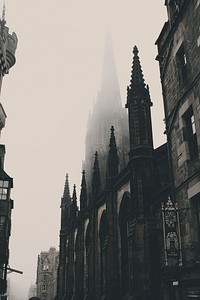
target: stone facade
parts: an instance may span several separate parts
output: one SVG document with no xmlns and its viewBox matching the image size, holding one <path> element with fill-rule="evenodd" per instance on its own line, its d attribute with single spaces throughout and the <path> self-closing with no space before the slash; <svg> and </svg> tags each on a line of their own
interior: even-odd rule
<svg viewBox="0 0 200 300">
<path fill-rule="evenodd" d="M 93 155 L 93 170 L 90 184 L 92 193 L 87 193 L 87 187 L 86 172 L 83 170 L 80 199 L 80 210 L 78 210 L 76 193 L 76 189 L 74 185 L 72 198 L 70 194 L 68 174 L 61 203 L 60 256 L 58 271 L 58 286 L 56 299 L 62 300 L 75 299 L 139 299 L 161 299 L 160 276 L 160 270 L 161 264 L 159 252 L 163 250 L 163 244 L 161 232 L 162 228 L 162 223 L 160 219 L 161 211 L 161 203 L 166 201 L 170 190 L 169 181 L 169 174 L 166 143 L 157 149 L 153 149 L 151 118 L 150 110 L 152 103 L 150 98 L 149 89 L 144 80 L 137 47 L 133 49 L 134 54 L 131 78 L 131 83 L 129 87 L 127 96 L 128 122 L 130 137 L 130 148 L 128 161 L 124 168 L 120 169 L 120 157 L 114 128 L 112 125 L 106 158 L 105 187 L 101 186 L 101 170 L 99 166 L 101 157 L 96 151 Z"/>
<path fill-rule="evenodd" d="M 199 99 L 200 42 L 199 21 L 200 1 L 177 0 L 165 0 L 169 18 L 165 24 L 156 42 L 158 49 L 157 61 L 159 61 L 165 113 L 167 143 L 156 149 L 153 148 L 151 117 L 151 101 L 148 87 L 144 80 L 137 47 L 133 49 L 133 61 L 130 85 L 127 90 L 127 101 L 129 136 L 129 157 L 124 167 L 120 168 L 119 148 L 113 125 L 111 127 L 110 140 L 106 156 L 104 171 L 105 186 L 101 185 L 101 156 L 97 152 L 96 145 L 90 144 L 90 151 L 93 151 L 93 169 L 90 176 L 86 177 L 87 167 L 82 176 L 80 203 L 80 209 L 78 209 L 75 185 L 71 198 L 68 175 L 61 203 L 60 251 L 59 256 L 57 300 L 85 299 L 90 300 L 111 299 L 128 300 L 173 300 L 200 299 L 200 171 L 199 151 L 200 147 L 200 104 Z M 104 135 L 108 129 L 103 128 Z"/>
<path fill-rule="evenodd" d="M 200 162 L 199 158 L 200 140 L 200 78 L 200 46 L 199 42 L 200 38 L 200 1 L 192 1 L 182 0 L 180 1 L 166 1 L 169 19 L 164 26 L 156 43 L 158 47 L 158 57 L 160 68 L 161 79 L 165 111 L 166 131 L 169 151 L 170 169 L 170 173 L 172 185 L 172 193 L 173 201 L 177 203 L 179 209 L 180 225 L 180 229 L 183 261 L 180 267 L 175 266 L 170 271 L 167 269 L 163 270 L 163 274 L 168 273 L 164 284 L 166 288 L 166 299 L 171 299 L 172 295 L 176 299 L 189 299 L 191 298 L 200 299 L 200 271 L 199 267 L 200 259 L 200 177 Z M 173 287 L 173 281 L 177 281 L 177 285 Z"/>
</svg>

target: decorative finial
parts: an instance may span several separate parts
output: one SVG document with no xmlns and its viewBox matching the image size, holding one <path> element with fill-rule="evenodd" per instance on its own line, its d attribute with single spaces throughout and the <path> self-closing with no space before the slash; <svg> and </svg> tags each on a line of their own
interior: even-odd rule
<svg viewBox="0 0 200 300">
<path fill-rule="evenodd" d="M 114 132 L 114 126 L 111 126 L 110 131 L 111 131 L 110 140 L 108 160 L 108 168 L 107 177 L 110 178 L 116 176 L 118 173 L 118 168 L 119 160 L 117 150 L 116 142 Z"/>
<path fill-rule="evenodd" d="M 81 186 L 80 201 L 80 205 L 81 211 L 86 208 L 87 204 L 87 190 L 86 185 L 85 170 L 83 170 L 82 173 L 82 181 Z"/>
<path fill-rule="evenodd" d="M 99 193 L 100 191 L 100 173 L 99 168 L 98 157 L 98 153 L 96 150 L 95 155 L 95 157 L 93 169 L 92 186 L 92 191 L 93 195 L 95 195 Z"/>
<path fill-rule="evenodd" d="M 95 155 L 95 161 L 99 160 L 98 159 L 98 152 L 96 150 Z"/>
<path fill-rule="evenodd" d="M 133 58 L 133 62 L 131 75 L 130 88 L 131 89 L 136 93 L 138 89 L 145 88 L 145 86 L 142 69 L 140 64 L 140 60 L 138 54 L 139 52 L 137 46 L 134 46 L 133 51 L 134 56 Z M 129 91 L 128 92 L 129 94 Z"/>
<path fill-rule="evenodd" d="M 2 20 L 6 21 L 5 20 L 5 15 L 6 11 L 5 0 L 4 0 L 3 5 L 2 18 Z"/>
<path fill-rule="evenodd" d="M 69 178 L 68 174 L 66 174 L 65 185 L 64 187 L 63 198 L 68 199 L 66 200 L 70 199 L 70 195 L 69 182 Z"/>
<path fill-rule="evenodd" d="M 136 57 L 138 55 L 139 51 L 136 45 L 135 45 L 133 49 L 133 53 Z"/>
<path fill-rule="evenodd" d="M 74 183 L 73 190 L 73 194 L 72 199 L 75 204 L 76 204 L 77 197 L 76 194 L 76 186 Z"/>
<path fill-rule="evenodd" d="M 86 187 L 86 183 L 85 170 L 83 170 L 82 173 L 82 180 L 81 187 Z"/>
</svg>

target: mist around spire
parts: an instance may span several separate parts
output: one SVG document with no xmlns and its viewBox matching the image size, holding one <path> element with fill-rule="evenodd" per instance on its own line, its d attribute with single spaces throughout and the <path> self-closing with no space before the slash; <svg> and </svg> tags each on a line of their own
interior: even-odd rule
<svg viewBox="0 0 200 300">
<path fill-rule="evenodd" d="M 6 21 L 5 20 L 6 11 L 5 0 L 4 0 L 3 5 L 2 16 L 2 20 Z"/>
<path fill-rule="evenodd" d="M 119 85 L 116 66 L 115 58 L 110 28 L 107 28 L 106 36 L 105 41 L 105 46 L 103 62 L 102 69 L 102 73 L 100 89 L 100 96 L 98 100 L 97 98 L 97 103 L 98 101 L 100 106 L 101 105 L 105 107 L 109 105 L 110 108 L 110 104 L 116 106 L 121 106 L 121 101 Z"/>
<path fill-rule="evenodd" d="M 98 154 L 96 150 L 95 155 L 95 157 L 93 169 L 92 186 L 92 193 L 93 195 L 97 195 L 100 191 L 100 173 L 99 169 Z"/>
<path fill-rule="evenodd" d="M 82 175 L 81 189 L 80 196 L 80 208 L 82 211 L 85 207 L 86 209 L 87 203 L 87 190 L 86 183 L 85 170 L 83 170 Z"/>
<path fill-rule="evenodd" d="M 116 176 L 118 173 L 119 158 L 118 156 L 116 142 L 114 132 L 114 126 L 111 126 L 110 140 L 108 160 L 108 172 L 107 177 L 110 178 Z"/>
<path fill-rule="evenodd" d="M 106 34 L 104 58 L 103 60 L 102 73 L 101 87 L 98 93 L 96 102 L 94 104 L 93 110 L 88 119 L 86 136 L 85 141 L 85 160 L 83 168 L 86 172 L 88 203 L 90 202 L 92 191 L 93 165 L 94 148 L 98 153 L 99 168 L 101 177 L 101 188 L 105 187 L 107 172 L 107 162 L 109 147 L 109 128 L 113 125 L 115 128 L 115 136 L 118 147 L 118 153 L 120 158 L 119 163 L 119 170 L 123 169 L 128 159 L 128 129 L 127 114 L 126 109 L 122 107 L 116 67 L 110 30 L 108 29 Z"/>
</svg>

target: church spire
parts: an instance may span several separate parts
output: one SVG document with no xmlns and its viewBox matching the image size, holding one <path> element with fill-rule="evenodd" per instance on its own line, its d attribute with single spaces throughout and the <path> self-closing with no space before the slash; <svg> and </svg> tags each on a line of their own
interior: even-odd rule
<svg viewBox="0 0 200 300">
<path fill-rule="evenodd" d="M 92 186 L 92 193 L 93 195 L 97 195 L 100 191 L 100 173 L 99 169 L 98 154 L 96 150 L 95 155 L 95 157 L 93 169 Z"/>
<path fill-rule="evenodd" d="M 85 170 L 83 170 L 82 175 L 81 191 L 80 196 L 80 209 L 81 211 L 86 208 L 87 204 L 87 190 L 86 183 Z"/>
<path fill-rule="evenodd" d="M 99 105 L 102 104 L 102 108 L 107 108 L 108 104 L 115 107 L 121 106 L 121 101 L 120 92 L 117 73 L 115 58 L 113 46 L 111 33 L 109 29 L 109 27 L 107 30 L 105 42 L 104 59 L 103 57 L 102 74 L 101 81 L 100 94 L 97 100 L 98 103 L 99 101 Z"/>
<path fill-rule="evenodd" d="M 133 62 L 131 76 L 131 83 L 130 87 L 136 91 L 136 90 L 141 88 L 145 88 L 144 77 L 143 79 L 143 74 L 141 66 L 140 61 L 138 54 L 139 52 L 137 46 L 134 46 L 133 51 L 134 56 L 133 58 Z"/>
<path fill-rule="evenodd" d="M 146 86 L 140 61 L 139 54 L 138 56 L 139 51 L 137 47 L 138 46 L 134 46 L 133 51 L 134 56 L 133 57 L 133 61 L 131 75 L 130 86 L 127 87 L 127 103 L 126 108 L 127 106 L 129 101 L 135 97 L 135 96 L 144 98 L 143 99 L 144 102 L 144 99 L 146 103 L 151 106 L 152 104 L 150 99 L 149 90 L 148 86 Z"/>
<path fill-rule="evenodd" d="M 118 173 L 118 168 L 119 160 L 117 150 L 116 142 L 114 132 L 114 128 L 115 127 L 111 126 L 110 143 L 109 147 L 108 164 L 108 178 L 110 178 L 117 175 Z"/>
<path fill-rule="evenodd" d="M 78 209 L 77 202 L 76 187 L 75 183 L 73 187 L 72 203 L 73 208 L 72 210 L 72 214 L 71 216 L 74 221 L 75 221 L 76 217 L 77 217 L 77 213 Z"/>
<path fill-rule="evenodd" d="M 2 20 L 6 21 L 5 20 L 6 8 L 5 4 L 5 0 L 4 0 L 3 5 L 2 16 Z"/>
<path fill-rule="evenodd" d="M 71 202 L 70 192 L 69 187 L 69 178 L 67 173 L 66 175 L 64 188 L 63 197 L 61 199 L 61 207 L 60 205 L 61 211 L 61 230 L 65 230 L 66 229 L 67 219 L 67 210 Z"/>
<path fill-rule="evenodd" d="M 127 89 L 127 99 L 126 108 L 128 108 L 129 118 L 129 123 L 130 145 L 130 151 L 129 156 L 131 157 L 140 155 L 142 156 L 151 154 L 153 146 L 152 131 L 151 117 L 150 108 L 152 104 L 150 97 L 149 90 L 145 83 L 138 53 L 139 53 L 138 48 L 134 45 L 133 52 L 134 56 L 131 74 L 131 78 L 130 85 Z"/>
<path fill-rule="evenodd" d="M 122 107 L 117 73 L 112 42 L 110 31 L 107 31 L 105 45 L 104 59 L 103 59 L 101 84 L 99 92 L 87 125 L 87 130 L 85 142 L 85 162 L 83 168 L 86 172 L 88 199 L 89 200 L 92 190 L 93 164 L 94 149 L 98 152 L 99 166 L 101 178 L 101 189 L 106 185 L 108 144 L 109 134 L 109 129 L 112 125 L 116 128 L 115 135 L 119 149 L 120 157 L 119 169 L 121 170 L 125 167 L 127 160 L 128 147 L 126 141 L 128 138 L 128 133 L 127 114 L 124 108 Z"/>
<path fill-rule="evenodd" d="M 74 183 L 73 190 L 72 200 L 75 205 L 77 205 L 77 199 L 76 190 L 76 186 Z"/>
<path fill-rule="evenodd" d="M 69 177 L 67 173 L 66 176 L 64 190 L 62 200 L 62 204 L 69 204 L 71 200 L 70 201 L 70 196 L 69 181 Z"/>
</svg>

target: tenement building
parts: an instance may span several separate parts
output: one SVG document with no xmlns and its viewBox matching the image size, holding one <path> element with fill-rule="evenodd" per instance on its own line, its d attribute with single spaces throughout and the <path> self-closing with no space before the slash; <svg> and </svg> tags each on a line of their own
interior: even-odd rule
<svg viewBox="0 0 200 300">
<path fill-rule="evenodd" d="M 5 172 L 4 165 L 5 149 L 5 145 L 0 144 L 0 299 L 6 299 L 7 283 L 7 275 L 9 259 L 9 240 L 11 232 L 11 212 L 13 208 L 13 201 L 10 197 L 11 193 L 11 189 L 13 186 L 13 179 Z M 17 37 L 15 33 L 10 34 L 9 29 L 6 25 L 5 16 L 5 8 L 4 6 L 2 17 L 0 20 L 0 93 L 4 75 L 8 74 L 9 70 L 15 63 L 15 53 L 17 46 Z M 0 135 L 3 128 L 5 127 L 6 115 L 2 104 L 0 102 Z"/>
<path fill-rule="evenodd" d="M 138 48 L 134 45 L 130 85 L 127 89 L 127 99 L 126 104 L 129 135 L 125 147 L 119 146 L 124 134 L 116 129 L 119 116 L 115 115 L 115 123 L 101 127 L 102 135 L 97 134 L 95 144 L 86 145 L 86 156 L 93 151 L 93 163 L 85 161 L 82 177 L 80 199 L 80 208 L 78 208 L 75 184 L 71 195 L 69 185 L 69 179 L 67 174 L 61 206 L 60 249 L 56 300 L 98 300 L 103 299 L 116 300 L 173 300 L 200 299 L 200 169 L 199 165 L 200 133 L 200 100 L 199 96 L 200 44 L 199 19 L 200 1 L 170 0 L 165 2 L 169 19 L 165 24 L 156 42 L 158 49 L 158 56 L 164 103 L 167 143 L 155 149 L 153 145 L 151 118 L 151 109 L 152 103 L 148 86 L 145 82 L 140 61 Z M 108 89 L 105 112 L 99 116 L 103 125 L 107 124 L 104 118 L 109 112 L 109 105 L 114 106 L 109 100 L 119 102 L 119 98 L 113 95 L 114 89 Z M 106 72 L 107 81 L 113 83 L 113 73 Z M 91 122 L 90 132 L 96 130 Z M 97 104 L 93 114 L 99 109 Z M 116 137 L 121 133 L 121 139 Z M 101 91 L 105 91 L 103 85 Z"/>
<path fill-rule="evenodd" d="M 42 300 L 53 300 L 56 294 L 57 280 L 58 254 L 58 251 L 53 247 L 50 247 L 49 251 L 42 251 L 38 257 L 37 270 L 36 291 L 37 297 L 38 297 Z"/>
<path fill-rule="evenodd" d="M 200 161 L 199 157 L 200 145 L 200 0 L 188 1 L 186 0 L 172 1 L 167 0 L 166 3 L 169 21 L 164 26 L 156 42 L 158 49 L 158 54 L 157 58 L 159 62 L 165 113 L 167 143 L 168 143 L 171 184 L 171 195 L 179 210 L 180 227 L 182 260 L 179 266 L 174 265 L 165 267 L 162 272 L 163 288 L 166 293 L 170 286 L 173 291 L 174 295 L 172 299 L 200 299 Z"/>
</svg>

